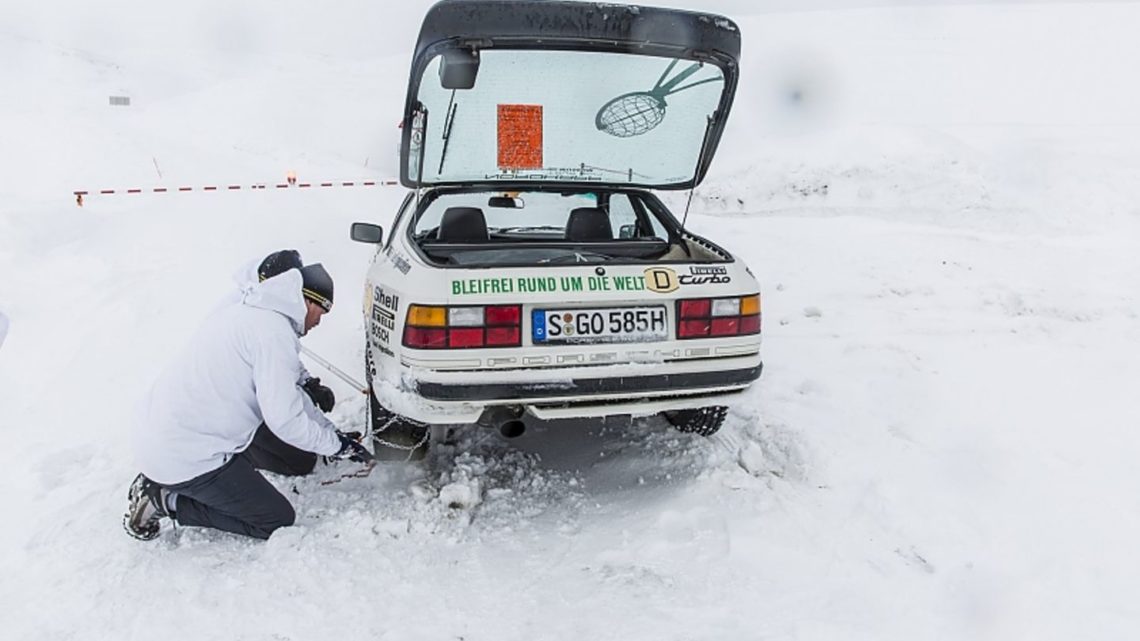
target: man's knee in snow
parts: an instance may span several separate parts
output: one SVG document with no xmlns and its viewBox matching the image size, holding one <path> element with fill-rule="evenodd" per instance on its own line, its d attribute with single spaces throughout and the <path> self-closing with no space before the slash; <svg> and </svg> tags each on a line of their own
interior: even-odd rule
<svg viewBox="0 0 1140 641">
<path fill-rule="evenodd" d="M 284 496 L 278 495 L 271 505 L 266 505 L 263 512 L 247 522 L 258 531 L 259 538 L 268 538 L 271 533 L 282 527 L 288 527 L 295 523 L 296 514 L 294 508 Z"/>
<path fill-rule="evenodd" d="M 283 514 L 279 527 L 285 527 L 292 526 L 295 522 L 296 514 L 294 510 L 290 505 L 287 512 L 288 513 Z"/>
<path fill-rule="evenodd" d="M 267 530 L 271 532 L 281 527 L 288 527 L 295 523 L 296 514 L 294 509 L 288 501 L 282 498 L 282 505 L 277 507 L 271 516 L 264 525 Z"/>
<path fill-rule="evenodd" d="M 295 521 L 295 510 L 289 505 L 286 510 L 281 510 L 277 511 L 256 523 L 252 523 L 248 535 L 261 539 L 267 539 L 278 529 L 293 525 Z"/>
</svg>

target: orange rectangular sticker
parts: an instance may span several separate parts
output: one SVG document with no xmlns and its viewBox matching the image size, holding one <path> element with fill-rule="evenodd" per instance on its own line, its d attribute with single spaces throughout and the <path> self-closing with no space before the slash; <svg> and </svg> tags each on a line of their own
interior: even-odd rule
<svg viewBox="0 0 1140 641">
<path fill-rule="evenodd" d="M 543 107 L 539 105 L 519 105 L 501 104 L 497 106 L 498 145 L 497 164 L 500 169 L 510 170 L 521 169 L 541 169 L 543 165 Z"/>
</svg>

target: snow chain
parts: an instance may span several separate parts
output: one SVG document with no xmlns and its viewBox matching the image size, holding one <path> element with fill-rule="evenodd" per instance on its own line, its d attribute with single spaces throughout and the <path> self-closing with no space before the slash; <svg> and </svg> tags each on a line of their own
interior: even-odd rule
<svg viewBox="0 0 1140 641">
<path fill-rule="evenodd" d="M 381 442 L 387 447 L 394 449 L 408 452 L 407 456 L 404 461 L 405 463 L 410 461 L 415 451 L 426 444 L 429 439 L 430 433 L 430 428 L 425 427 L 424 436 L 415 444 L 410 446 L 393 443 L 380 437 L 380 434 L 384 432 L 396 422 L 396 416 L 391 416 L 381 428 L 373 433 L 373 439 Z"/>
</svg>

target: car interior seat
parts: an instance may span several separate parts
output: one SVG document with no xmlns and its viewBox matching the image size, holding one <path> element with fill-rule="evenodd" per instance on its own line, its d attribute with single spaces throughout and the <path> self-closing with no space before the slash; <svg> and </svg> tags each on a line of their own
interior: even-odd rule
<svg viewBox="0 0 1140 641">
<path fill-rule="evenodd" d="M 609 217 L 603 209 L 590 207 L 574 208 L 570 213 L 565 230 L 565 239 L 571 241 L 600 241 L 613 239 L 613 232 Z"/>
<path fill-rule="evenodd" d="M 437 240 L 444 242 L 455 242 L 460 243 L 488 241 L 488 230 L 484 214 L 481 209 L 474 207 L 449 207 L 444 212 L 438 229 Z"/>
</svg>

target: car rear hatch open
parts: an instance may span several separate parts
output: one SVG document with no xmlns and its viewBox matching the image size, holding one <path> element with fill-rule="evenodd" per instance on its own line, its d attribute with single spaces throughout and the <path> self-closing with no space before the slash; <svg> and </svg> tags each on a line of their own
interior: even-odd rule
<svg viewBox="0 0 1140 641">
<path fill-rule="evenodd" d="M 706 172 L 720 140 L 737 85 L 740 32 L 732 20 L 716 15 L 650 7 L 541 0 L 446 0 L 433 6 L 424 19 L 413 59 L 403 119 L 400 178 L 408 188 L 454 185 L 611 186 L 685 190 L 698 184 Z"/>
</svg>

